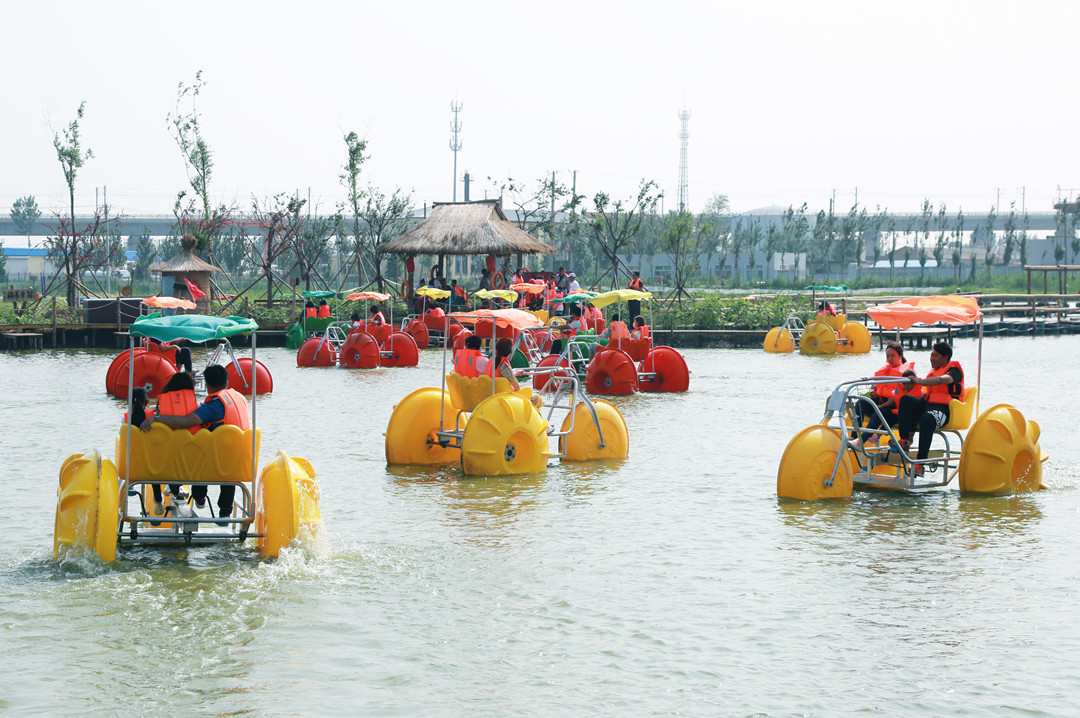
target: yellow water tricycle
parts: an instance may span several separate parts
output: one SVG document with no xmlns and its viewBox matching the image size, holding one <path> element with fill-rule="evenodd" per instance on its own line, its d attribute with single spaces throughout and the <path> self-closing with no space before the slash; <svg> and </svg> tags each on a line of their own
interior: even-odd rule
<svg viewBox="0 0 1080 718">
<path fill-rule="evenodd" d="M 446 369 L 448 350 L 444 347 L 444 377 L 441 387 L 424 387 L 412 392 L 394 407 L 385 435 L 386 460 L 389 465 L 434 465 L 459 463 L 465 475 L 510 475 L 544 471 L 550 458 L 577 461 L 626 457 L 629 441 L 625 422 L 618 409 L 607 401 L 587 398 L 573 369 L 561 366 L 518 369 L 523 377 L 547 373 L 548 398 L 539 409 L 532 399 L 532 389 L 525 385 L 515 392 L 507 379 L 482 375 L 470 378 Z M 451 317 L 463 324 L 486 320 L 523 330 L 541 325 L 539 318 L 516 308 L 455 313 Z"/>
<path fill-rule="evenodd" d="M 876 384 L 906 382 L 899 377 L 877 377 L 845 382 L 837 386 L 830 395 L 822 422 L 804 428 L 790 440 L 779 463 L 776 493 L 782 498 L 806 500 L 849 497 L 854 487 L 915 490 L 946 486 L 956 477 L 963 492 L 1008 495 L 1041 489 L 1041 466 L 1047 457 L 1039 446 L 1040 429 L 1037 423 L 1026 419 L 1020 411 L 1008 404 L 998 404 L 979 415 L 978 400 L 979 371 L 974 384 L 966 386 L 963 395 L 950 403 L 948 423 L 935 431 L 932 441 L 941 447 L 930 450 L 926 459 L 918 460 L 926 475 L 916 470 L 915 446 L 904 448 L 873 400 L 866 395 Z M 958 325 L 980 322 L 979 354 L 981 359 L 982 315 L 973 297 L 946 296 L 912 298 L 868 309 L 870 316 L 885 329 L 907 328 L 917 322 L 928 324 L 940 321 Z M 876 416 L 875 428 L 865 427 L 859 417 Z M 851 434 L 866 436 L 866 441 L 855 440 Z"/>
<path fill-rule="evenodd" d="M 790 353 L 797 347 L 802 354 L 820 355 L 842 353 L 860 354 L 869 352 L 871 347 L 871 338 L 868 330 L 863 324 L 856 322 L 849 322 L 844 314 L 819 314 L 817 318 L 805 325 L 800 317 L 795 314 L 790 315 L 781 326 L 770 329 L 763 343 L 764 351 L 775 353 Z"/>
<path fill-rule="evenodd" d="M 258 474 L 258 452 L 261 432 L 255 427 L 257 373 L 250 388 L 250 429 L 224 424 L 213 431 L 173 429 L 156 422 L 147 433 L 125 422 L 115 440 L 116 463 L 96 451 L 68 456 L 60 470 L 54 537 L 54 557 L 62 558 L 79 551 L 90 551 L 109 563 L 115 558 L 118 544 L 201 545 L 244 541 L 255 537 L 261 555 L 273 557 L 297 538 L 312 535 L 320 525 L 319 489 L 311 463 L 280 451 Z M 132 354 L 137 339 L 211 341 L 252 331 L 252 357 L 254 361 L 256 322 L 246 318 L 191 315 L 164 317 L 150 316 L 135 321 L 129 328 Z M 196 515 L 189 493 L 192 486 L 234 486 L 236 499 L 231 514 L 207 517 Z M 157 512 L 151 489 L 161 485 L 164 511 Z M 184 486 L 174 496 L 168 486 Z M 128 417 L 132 410 L 132 393 L 129 389 Z"/>
</svg>

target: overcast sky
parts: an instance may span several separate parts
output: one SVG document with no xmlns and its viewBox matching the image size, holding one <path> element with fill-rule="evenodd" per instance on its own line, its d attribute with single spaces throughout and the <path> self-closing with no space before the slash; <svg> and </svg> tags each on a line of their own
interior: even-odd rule
<svg viewBox="0 0 1080 718">
<path fill-rule="evenodd" d="M 656 180 L 665 194 L 664 209 L 677 207 L 681 107 L 689 109 L 689 208 L 699 212 L 714 194 L 728 195 L 734 211 L 808 202 L 812 211 L 827 207 L 835 191 L 838 212 L 859 204 L 917 212 L 924 197 L 970 214 L 1025 201 L 1028 211 L 1048 211 L 1059 196 L 1080 194 L 1080 149 L 1076 129 L 1080 2 L 866 2 L 759 1 L 719 2 L 337 2 L 35 2 L 6 3 L 3 13 L 0 156 L 0 213 L 19 197 L 33 193 L 46 215 L 66 204 L 66 188 L 51 140 L 86 100 L 82 142 L 95 153 L 78 175 L 76 203 L 83 212 L 94 209 L 95 188 L 107 187 L 111 209 L 128 215 L 169 213 L 177 191 L 187 187 L 184 163 L 166 125 L 180 82 L 191 84 L 200 69 L 206 85 L 196 104 L 215 161 L 212 199 L 242 209 L 279 192 L 309 193 L 319 210 L 332 210 L 345 196 L 339 178 L 345 158 L 344 134 L 353 130 L 368 140 L 370 156 L 360 179 L 386 191 L 409 189 L 417 205 L 452 199 L 453 165 L 450 141 L 451 101 L 463 103 L 458 174 L 473 174 L 472 199 L 497 195 L 496 183 L 508 177 L 531 184 L 552 173 L 590 198 L 598 191 L 629 198 L 642 178 Z"/>
</svg>

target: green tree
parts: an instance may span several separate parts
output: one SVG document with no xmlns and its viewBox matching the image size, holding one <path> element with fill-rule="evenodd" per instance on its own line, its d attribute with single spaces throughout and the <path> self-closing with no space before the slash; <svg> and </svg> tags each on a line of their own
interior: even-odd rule
<svg viewBox="0 0 1080 718">
<path fill-rule="evenodd" d="M 76 118 L 59 133 L 54 133 L 53 144 L 60 162 L 69 194 L 69 216 L 58 216 L 58 226 L 53 227 L 54 235 L 44 240 L 50 256 L 58 266 L 57 274 L 53 276 L 53 283 L 63 273 L 66 283 L 66 298 L 69 306 L 74 306 L 79 274 L 83 268 L 89 266 L 92 256 L 91 240 L 97 236 L 101 223 L 100 216 L 95 217 L 94 221 L 81 230 L 76 228 L 75 211 L 75 191 L 78 172 L 93 155 L 90 149 L 83 150 L 80 134 L 79 124 L 84 115 L 85 105 L 84 101 L 78 108 Z M 52 285 L 51 281 L 46 294 Z"/>
<path fill-rule="evenodd" d="M 365 223 L 365 242 L 374 260 L 375 278 L 379 291 L 384 291 L 385 279 L 382 272 L 382 254 L 379 250 L 384 243 L 404 233 L 407 227 L 412 207 L 411 193 L 397 187 L 389 197 L 376 187 L 369 185 L 362 217 Z"/>
<path fill-rule="evenodd" d="M 26 235 L 28 239 L 34 228 L 38 219 L 42 216 L 34 197 L 31 195 L 16 200 L 13 205 L 11 211 L 11 218 L 17 231 L 21 234 Z"/>
<path fill-rule="evenodd" d="M 1018 219 L 1015 207 L 1015 201 L 1010 203 L 1010 210 L 1004 221 L 1004 231 L 1002 253 L 1002 263 L 1006 270 L 1011 260 L 1017 241 L 1017 223 Z"/>
<path fill-rule="evenodd" d="M 212 216 L 209 194 L 209 187 L 214 165 L 212 151 L 202 135 L 199 114 L 195 108 L 196 99 L 204 86 L 201 70 L 196 72 L 195 81 L 191 86 L 179 82 L 175 109 L 167 118 L 174 139 L 183 156 L 189 184 L 202 206 L 202 219 L 208 222 Z M 196 250 L 201 252 L 209 248 L 212 238 L 193 231 L 197 241 Z M 190 100 L 191 110 L 186 112 L 181 109 L 186 100 Z M 185 195 L 184 191 L 178 194 L 178 204 Z M 194 214 L 195 208 L 192 202 L 188 209 Z"/>
<path fill-rule="evenodd" d="M 940 274 L 941 269 L 944 265 L 944 257 L 945 251 L 948 241 L 948 234 L 949 224 L 946 212 L 947 212 L 945 203 L 942 203 L 939 208 L 936 220 L 936 227 L 938 234 L 934 245 L 933 254 L 937 267 L 937 272 Z"/>
<path fill-rule="evenodd" d="M 655 181 L 642 179 L 637 194 L 628 200 L 621 199 L 613 201 L 607 193 L 600 192 L 595 194 L 593 200 L 593 218 L 589 224 L 592 235 L 597 245 L 611 264 L 610 272 L 611 289 L 617 288 L 620 284 L 619 273 L 621 268 L 629 278 L 630 273 L 618 255 L 627 244 L 633 240 L 640 228 L 644 217 L 655 212 L 661 195 Z M 606 270 L 597 280 L 598 285 L 607 272 Z"/>
<path fill-rule="evenodd" d="M 990 282 L 997 242 L 995 232 L 997 215 L 995 207 L 989 211 L 985 228 L 984 239 L 986 250 L 984 256 L 984 263 L 987 269 L 987 278 Z"/>
<path fill-rule="evenodd" d="M 347 155 L 344 167 L 345 172 L 339 177 L 347 192 L 347 202 L 352 214 L 352 231 L 350 248 L 354 256 L 357 273 L 357 285 L 363 285 L 364 248 L 363 237 L 361 233 L 361 203 L 365 197 L 365 192 L 359 185 L 359 178 L 363 164 L 369 156 L 365 154 L 367 146 L 367 141 L 362 139 L 354 132 L 350 132 L 343 137 L 347 147 Z"/>
<path fill-rule="evenodd" d="M 670 212 L 665 219 L 665 227 L 662 238 L 662 248 L 672 259 L 672 276 L 674 283 L 673 297 L 680 303 L 684 297 L 691 298 L 685 288 L 688 280 L 696 275 L 699 258 L 694 219 L 690 212 Z"/>
<path fill-rule="evenodd" d="M 135 279 L 142 281 L 150 280 L 150 267 L 154 262 L 156 258 L 155 246 L 148 226 L 144 225 L 143 229 L 137 240 L 136 251 L 137 257 L 135 262 L 134 275 Z"/>
<path fill-rule="evenodd" d="M 953 233 L 954 240 L 951 258 L 955 273 L 957 285 L 960 281 L 960 269 L 962 258 L 962 248 L 964 228 L 964 217 L 962 207 L 958 212 L 956 223 Z"/>
</svg>

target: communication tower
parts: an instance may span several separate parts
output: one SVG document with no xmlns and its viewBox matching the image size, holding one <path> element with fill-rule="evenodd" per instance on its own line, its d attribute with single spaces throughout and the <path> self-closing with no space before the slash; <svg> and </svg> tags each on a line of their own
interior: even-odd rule
<svg viewBox="0 0 1080 718">
<path fill-rule="evenodd" d="M 679 119 L 681 120 L 680 141 L 680 153 L 678 199 L 679 209 L 680 213 L 685 212 L 688 201 L 688 161 L 687 154 L 689 135 L 688 122 L 692 114 L 684 107 L 679 113 Z"/>
<path fill-rule="evenodd" d="M 463 104 L 455 101 L 451 103 L 451 107 L 454 117 L 451 124 L 451 130 L 452 134 L 449 145 L 454 155 L 453 168 L 453 201 L 456 202 L 457 172 L 456 173 L 457 159 L 457 153 L 461 150 L 462 146 L 459 136 L 462 126 L 458 118 L 458 114 L 462 110 Z"/>
</svg>

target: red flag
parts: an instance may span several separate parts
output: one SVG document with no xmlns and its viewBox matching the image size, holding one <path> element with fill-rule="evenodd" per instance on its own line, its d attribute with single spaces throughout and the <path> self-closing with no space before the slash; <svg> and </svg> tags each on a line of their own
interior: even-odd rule
<svg viewBox="0 0 1080 718">
<path fill-rule="evenodd" d="M 201 289 L 197 283 L 185 277 L 184 280 L 192 297 L 195 301 L 207 295 Z"/>
</svg>

